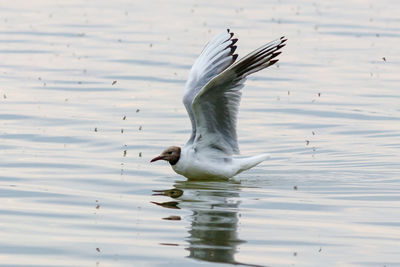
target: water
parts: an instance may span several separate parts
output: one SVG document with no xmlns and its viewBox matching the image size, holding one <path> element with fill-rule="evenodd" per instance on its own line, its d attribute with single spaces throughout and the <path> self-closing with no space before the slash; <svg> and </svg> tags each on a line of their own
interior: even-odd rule
<svg viewBox="0 0 400 267">
<path fill-rule="evenodd" d="M 214 265 L 218 262 L 247 265 L 293 266 L 399 266 L 400 150 L 399 33 L 398 2 L 337 1 L 329 4 L 287 1 L 252 1 L 244 3 L 169 1 L 136 2 L 126 1 L 21 1 L 1 2 L 0 31 L 1 84 L 0 91 L 0 195 L 2 204 L 0 208 L 0 266 L 69 266 Z M 175 174 L 166 163 L 149 164 L 149 160 L 170 145 L 183 145 L 189 136 L 190 124 L 181 101 L 183 86 L 190 67 L 206 42 L 227 26 L 239 36 L 238 53 L 242 55 L 272 39 L 285 35 L 289 40 L 280 58 L 280 64 L 250 78 L 244 91 L 239 118 L 238 133 L 242 155 L 270 152 L 272 159 L 228 182 L 191 182 Z"/>
</svg>

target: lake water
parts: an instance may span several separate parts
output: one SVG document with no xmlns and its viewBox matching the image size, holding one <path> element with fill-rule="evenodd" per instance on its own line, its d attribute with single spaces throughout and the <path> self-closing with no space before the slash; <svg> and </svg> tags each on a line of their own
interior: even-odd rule
<svg viewBox="0 0 400 267">
<path fill-rule="evenodd" d="M 262 266 L 400 266 L 400 32 L 399 1 L 339 1 L 322 3 L 305 1 L 247 1 L 242 3 L 219 1 L 15 1 L 0 2 L 0 198 L 0 266 L 165 266 L 169 265 L 210 266 L 222 263 Z M 252 76 L 244 89 L 238 125 L 239 143 L 243 156 L 269 152 L 272 159 L 226 182 L 191 182 L 173 172 L 166 162 L 150 164 L 149 160 L 170 145 L 183 145 L 190 135 L 190 123 L 181 101 L 183 87 L 191 65 L 207 41 L 229 26 L 239 39 L 237 52 L 241 56 L 269 41 L 284 35 L 289 39 L 281 55 L 279 64 Z"/>
</svg>

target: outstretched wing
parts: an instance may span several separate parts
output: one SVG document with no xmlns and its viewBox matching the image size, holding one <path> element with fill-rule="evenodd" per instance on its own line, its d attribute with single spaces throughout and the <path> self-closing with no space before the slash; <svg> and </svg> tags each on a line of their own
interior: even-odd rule
<svg viewBox="0 0 400 267">
<path fill-rule="evenodd" d="M 214 149 L 228 155 L 239 153 L 237 140 L 236 125 L 238 110 L 240 102 L 242 89 L 247 76 L 275 64 L 279 60 L 275 59 L 280 53 L 280 49 L 285 46 L 286 39 L 283 37 L 271 42 L 257 49 L 229 67 L 213 78 L 197 93 L 192 102 L 192 109 L 195 125 L 195 129 L 194 146 L 198 149 Z"/>
<path fill-rule="evenodd" d="M 209 42 L 204 48 L 200 55 L 195 62 L 190 71 L 189 77 L 186 83 L 184 92 L 183 101 L 190 118 L 192 126 L 192 133 L 190 138 L 186 144 L 192 144 L 196 134 L 196 125 L 192 107 L 193 100 L 203 87 L 213 78 L 219 74 L 232 64 L 236 60 L 237 56 L 235 53 L 237 39 L 232 39 L 233 35 L 228 28 L 227 30 L 218 35 Z"/>
</svg>

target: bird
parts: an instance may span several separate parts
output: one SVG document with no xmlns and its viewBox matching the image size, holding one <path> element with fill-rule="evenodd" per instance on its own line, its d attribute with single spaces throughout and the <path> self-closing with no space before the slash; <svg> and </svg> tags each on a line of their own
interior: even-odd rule
<svg viewBox="0 0 400 267">
<path fill-rule="evenodd" d="M 234 37 L 234 33 L 227 28 L 207 43 L 191 68 L 188 79 L 184 87 L 183 102 L 191 122 L 192 130 L 190 138 L 183 147 L 171 146 L 166 149 L 158 156 L 149 161 L 167 160 L 175 172 L 191 180 L 228 179 L 259 164 L 270 157 L 268 153 L 249 157 L 238 157 L 239 149 L 236 130 L 237 118 L 242 92 L 247 76 L 273 65 L 279 61 L 275 58 L 281 53 L 281 48 L 285 46 L 287 39 L 283 36 L 260 47 L 239 60 L 237 60 L 239 54 L 235 54 L 238 39 Z"/>
</svg>

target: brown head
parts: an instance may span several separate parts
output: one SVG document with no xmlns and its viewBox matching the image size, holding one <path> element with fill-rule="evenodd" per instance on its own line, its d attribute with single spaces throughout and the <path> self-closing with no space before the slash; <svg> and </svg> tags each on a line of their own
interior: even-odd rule
<svg viewBox="0 0 400 267">
<path fill-rule="evenodd" d="M 159 160 L 163 160 L 167 161 L 172 165 L 174 165 L 179 161 L 181 152 L 181 148 L 176 146 L 173 146 L 169 147 L 165 150 L 158 156 L 152 159 L 150 162 L 153 162 Z"/>
</svg>

